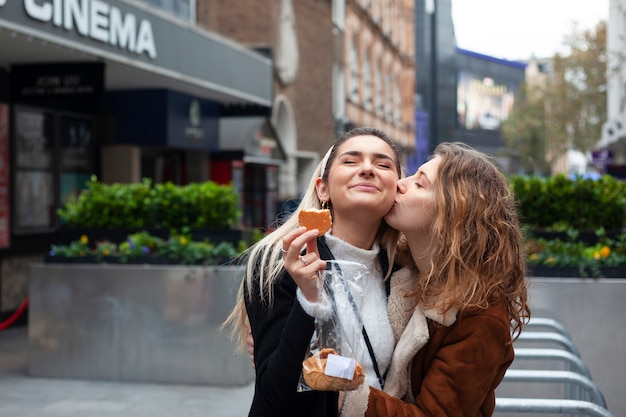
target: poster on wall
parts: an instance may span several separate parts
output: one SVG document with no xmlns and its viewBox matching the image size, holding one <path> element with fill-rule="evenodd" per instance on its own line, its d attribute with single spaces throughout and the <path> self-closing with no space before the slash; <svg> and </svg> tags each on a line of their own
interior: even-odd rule
<svg viewBox="0 0 626 417">
<path fill-rule="evenodd" d="M 9 174 L 10 170 L 9 143 L 9 109 L 7 104 L 0 104 L 0 248 L 8 248 L 10 245 L 10 215 L 9 192 Z"/>
<path fill-rule="evenodd" d="M 475 129 L 498 130 L 503 122 L 508 118 L 513 108 L 516 87 L 493 79 L 489 77 L 481 77 L 466 71 L 460 71 L 457 89 L 457 114 L 459 127 L 470 130 Z"/>
<path fill-rule="evenodd" d="M 15 184 L 13 209 L 14 221 L 14 232 L 18 234 L 35 233 L 54 230 L 56 221 L 55 212 L 55 206 L 53 158 L 54 147 L 53 136 L 53 119 L 51 114 L 42 110 L 17 108 L 15 114 L 15 133 L 16 137 L 15 152 Z"/>
<path fill-rule="evenodd" d="M 59 132 L 61 144 L 61 168 L 65 171 L 74 171 L 88 173 L 93 169 L 92 156 L 93 154 L 92 149 L 94 145 L 93 122 L 92 118 L 67 115 L 61 115 L 59 118 Z"/>
<path fill-rule="evenodd" d="M 20 109 L 16 114 L 15 124 L 16 138 L 16 169 L 52 169 L 53 145 L 53 141 L 52 116 L 48 113 L 41 111 Z"/>
<path fill-rule="evenodd" d="M 16 221 L 18 229 L 46 229 L 53 226 L 54 204 L 53 181 L 53 176 L 51 172 L 41 171 L 18 171 L 16 175 L 16 184 L 17 204 Z"/>
</svg>

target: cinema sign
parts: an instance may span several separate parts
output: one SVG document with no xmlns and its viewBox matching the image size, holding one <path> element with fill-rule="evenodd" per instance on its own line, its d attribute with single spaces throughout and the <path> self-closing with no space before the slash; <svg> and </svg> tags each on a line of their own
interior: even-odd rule
<svg viewBox="0 0 626 417">
<path fill-rule="evenodd" d="M 144 19 L 138 19 L 135 14 L 128 12 L 124 13 L 119 8 L 101 0 L 23 0 L 25 13 L 31 18 L 41 22 L 50 23 L 54 26 L 70 31 L 75 31 L 80 35 L 114 46 L 118 47 L 139 55 L 145 54 L 152 59 L 157 58 L 157 53 L 151 21 Z"/>
</svg>

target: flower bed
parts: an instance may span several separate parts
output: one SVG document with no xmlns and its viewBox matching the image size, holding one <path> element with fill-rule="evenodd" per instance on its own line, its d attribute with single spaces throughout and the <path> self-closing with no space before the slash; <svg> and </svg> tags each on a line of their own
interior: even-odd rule
<svg viewBox="0 0 626 417">
<path fill-rule="evenodd" d="M 187 228 L 180 233 L 171 233 L 169 237 L 165 238 L 153 235 L 145 231 L 133 233 L 127 236 L 125 240 L 119 243 L 103 238 L 92 243 L 86 233 L 79 238 L 66 244 L 53 245 L 45 261 L 51 263 L 147 263 L 160 264 L 167 263 L 189 265 L 215 265 L 227 263 L 238 255 L 248 245 L 243 240 L 236 245 L 226 240 L 216 244 L 207 239 L 201 241 L 193 240 L 191 234 Z"/>
<path fill-rule="evenodd" d="M 527 243 L 528 261 L 529 271 L 532 275 L 539 276 L 588 277 L 598 278 L 603 277 L 626 277 L 626 234 L 621 234 L 608 237 L 602 228 L 596 231 L 597 240 L 595 244 L 590 244 L 578 239 L 578 231 L 567 231 L 567 239 L 528 238 Z"/>
</svg>

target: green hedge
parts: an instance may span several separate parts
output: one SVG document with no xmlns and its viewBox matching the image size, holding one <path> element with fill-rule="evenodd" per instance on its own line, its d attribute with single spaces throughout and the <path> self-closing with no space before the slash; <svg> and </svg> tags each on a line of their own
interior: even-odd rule
<svg viewBox="0 0 626 417">
<path fill-rule="evenodd" d="M 76 198 L 69 201 L 57 211 L 64 224 L 73 227 L 144 229 L 154 229 L 158 228 L 179 229 L 184 227 L 197 228 L 230 228 L 236 226 L 240 214 L 239 209 L 238 193 L 232 185 L 220 185 L 213 182 L 193 183 L 182 186 L 168 182 L 155 184 L 149 179 L 144 179 L 139 183 L 127 183 L 103 184 L 94 175 L 85 188 Z"/>
<path fill-rule="evenodd" d="M 510 181 L 512 189 L 518 199 L 522 223 L 530 227 L 557 230 L 575 229 L 580 230 L 595 230 L 601 228 L 608 230 L 622 230 L 626 225 L 626 183 L 609 176 L 603 176 L 598 180 L 584 179 L 580 178 L 572 180 L 561 174 L 546 178 L 517 176 L 511 177 Z"/>
</svg>

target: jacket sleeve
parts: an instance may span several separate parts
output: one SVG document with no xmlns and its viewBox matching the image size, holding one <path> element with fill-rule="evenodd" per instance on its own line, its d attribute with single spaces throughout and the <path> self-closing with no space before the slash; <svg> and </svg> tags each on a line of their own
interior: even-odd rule
<svg viewBox="0 0 626 417">
<path fill-rule="evenodd" d="M 246 295 L 246 306 L 254 340 L 254 356 L 256 372 L 255 389 L 252 409 L 257 411 L 261 415 L 284 416 L 291 415 L 310 406 L 318 393 L 297 393 L 297 385 L 301 374 L 302 362 L 307 351 L 314 329 L 314 319 L 305 312 L 296 300 L 296 285 L 288 274 L 284 273 L 273 286 L 273 304 L 269 307 L 266 301 L 261 301 L 258 292 L 258 287 L 252 288 L 252 302 Z"/>
<path fill-rule="evenodd" d="M 495 389 L 502 379 L 506 370 L 513 359 L 513 350 L 510 344 L 510 329 L 500 320 L 492 316 L 477 315 L 465 318 L 454 324 L 437 350 L 432 353 L 426 352 L 433 357 L 424 358 L 431 366 L 426 370 L 420 387 L 412 387 L 415 403 L 406 402 L 373 388 L 356 392 L 345 403 L 343 416 L 391 416 L 422 417 L 433 416 L 462 417 L 482 415 L 491 415 L 495 406 Z"/>
</svg>

